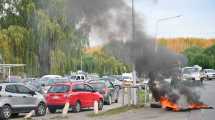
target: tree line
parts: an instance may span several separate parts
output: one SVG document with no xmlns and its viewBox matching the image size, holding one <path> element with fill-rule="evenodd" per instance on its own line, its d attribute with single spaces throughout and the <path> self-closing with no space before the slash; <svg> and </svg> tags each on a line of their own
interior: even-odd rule
<svg viewBox="0 0 215 120">
<path fill-rule="evenodd" d="M 185 51 L 182 53 L 186 55 L 188 59 L 188 63 L 190 66 L 195 65 L 199 65 L 204 68 L 207 69 L 211 68 L 214 69 L 215 69 L 215 44 L 212 46 L 207 48 L 203 48 L 198 46 L 194 46 L 185 50 Z"/>
<path fill-rule="evenodd" d="M 211 68 L 215 69 L 215 39 L 194 38 L 172 38 L 170 39 L 166 38 L 162 38 L 158 40 L 160 45 L 164 46 L 178 53 L 182 53 L 183 54 L 187 57 L 189 66 L 198 65 L 202 66 L 204 68 Z"/>
<path fill-rule="evenodd" d="M 102 49 L 97 52 L 89 53 L 85 51 L 88 46 L 89 48 L 89 40 L 87 34 L 85 34 L 80 30 L 76 29 L 76 25 L 73 23 L 68 21 L 68 18 L 62 14 L 62 5 L 64 0 L 57 0 L 53 1 L 49 0 L 1 0 L 0 3 L 0 56 L 2 63 L 15 64 L 26 64 L 26 66 L 22 68 L 18 68 L 13 70 L 15 75 L 21 73 L 19 72 L 24 72 L 29 75 L 33 75 L 40 76 L 46 74 L 61 74 L 61 75 L 69 73 L 71 71 L 76 71 L 81 69 L 81 68 L 85 71 L 92 73 L 107 74 L 120 74 L 129 70 L 129 66 L 120 61 L 103 51 Z M 47 6 L 52 6 L 48 8 Z"/>
<path fill-rule="evenodd" d="M 183 37 L 179 38 L 162 38 L 158 39 L 158 42 L 159 44 L 168 48 L 171 50 L 176 51 L 174 52 L 180 53 L 189 48 L 195 46 L 199 46 L 203 48 L 206 48 L 211 46 L 215 44 L 215 39 L 214 39 L 196 38 L 189 37 L 185 38 L 186 37 L 182 38 Z"/>
</svg>

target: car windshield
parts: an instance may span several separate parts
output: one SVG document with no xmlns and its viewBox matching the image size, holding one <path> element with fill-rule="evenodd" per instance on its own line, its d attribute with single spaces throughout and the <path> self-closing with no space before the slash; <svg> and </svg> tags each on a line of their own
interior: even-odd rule
<svg viewBox="0 0 215 120">
<path fill-rule="evenodd" d="M 183 70 L 183 74 L 188 74 L 195 73 L 199 71 L 197 68 L 188 68 Z"/>
<path fill-rule="evenodd" d="M 75 81 L 76 77 L 77 76 L 71 76 L 70 79 L 74 79 Z"/>
<path fill-rule="evenodd" d="M 60 83 L 67 82 L 70 81 L 68 79 L 56 78 L 54 79 L 44 79 L 40 80 L 40 83 L 46 85 L 44 86 L 51 85 L 56 83 Z"/>
<path fill-rule="evenodd" d="M 57 86 L 52 86 L 48 91 L 48 93 L 64 93 L 69 91 L 70 87 L 66 85 L 55 85 Z"/>
<path fill-rule="evenodd" d="M 212 70 L 207 70 L 208 73 L 215 73 L 215 70 L 214 70 L 210 69 Z"/>
</svg>

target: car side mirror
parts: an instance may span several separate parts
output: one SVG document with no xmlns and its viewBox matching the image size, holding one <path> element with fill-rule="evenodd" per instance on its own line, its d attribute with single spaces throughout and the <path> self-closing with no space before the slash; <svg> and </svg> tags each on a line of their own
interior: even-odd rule
<svg viewBox="0 0 215 120">
<path fill-rule="evenodd" d="M 29 94 L 33 96 L 36 95 L 35 91 L 30 91 Z"/>
</svg>

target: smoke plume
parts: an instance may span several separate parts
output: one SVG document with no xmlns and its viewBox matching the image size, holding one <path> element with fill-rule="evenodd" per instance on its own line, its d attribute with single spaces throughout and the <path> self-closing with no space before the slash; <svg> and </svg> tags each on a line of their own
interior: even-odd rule
<svg viewBox="0 0 215 120">
<path fill-rule="evenodd" d="M 95 35 L 98 39 L 107 43 L 105 48 L 109 54 L 111 54 L 125 62 L 134 66 L 138 76 L 140 77 L 142 76 L 150 78 L 151 89 L 153 93 L 154 97 L 159 99 L 160 96 L 168 96 L 172 101 L 177 102 L 184 103 L 183 100 L 187 103 L 191 101 L 198 101 L 200 97 L 195 91 L 191 90 L 187 84 L 182 84 L 179 82 L 173 87 L 163 79 L 167 78 L 171 78 L 174 80 L 180 80 L 179 75 L 180 74 L 179 67 L 185 65 L 187 61 L 186 57 L 180 54 L 177 54 L 159 45 L 155 51 L 155 39 L 147 35 L 144 31 L 144 21 L 142 16 L 135 12 L 135 26 L 134 33 L 132 33 L 132 12 L 131 5 L 128 3 L 132 3 L 124 0 L 64 0 L 64 3 L 62 11 L 68 22 L 76 25 L 77 30 L 80 30 L 83 34 L 88 36 Z M 53 14 L 52 7 L 46 7 L 48 8 L 47 11 Z"/>
</svg>

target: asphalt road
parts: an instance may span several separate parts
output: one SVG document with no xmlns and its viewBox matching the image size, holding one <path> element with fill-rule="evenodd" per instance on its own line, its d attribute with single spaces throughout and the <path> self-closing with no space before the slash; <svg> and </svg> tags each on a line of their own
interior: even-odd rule
<svg viewBox="0 0 215 120">
<path fill-rule="evenodd" d="M 91 110 L 86 110 L 80 113 L 69 113 L 67 117 L 63 119 L 61 113 L 51 114 L 49 114 L 44 117 L 33 117 L 33 120 L 60 120 L 58 119 L 65 120 L 79 120 L 77 119 L 86 120 L 126 120 L 124 119 L 131 120 L 179 120 L 215 120 L 215 110 L 211 109 L 205 110 L 196 110 L 184 112 L 177 112 L 167 111 L 163 109 L 159 108 L 151 108 L 147 107 L 140 109 L 136 110 L 132 110 L 127 112 L 111 116 L 107 116 L 91 118 L 87 116 L 94 111 Z M 205 103 L 213 107 L 215 107 L 215 80 L 211 81 L 206 81 L 204 82 L 204 86 L 200 89 L 202 100 Z M 118 104 L 114 104 L 110 106 L 105 106 L 104 109 L 105 110 L 121 106 L 119 102 Z M 23 116 L 19 117 L 21 118 L 14 118 L 14 120 L 22 120 Z"/>
</svg>

